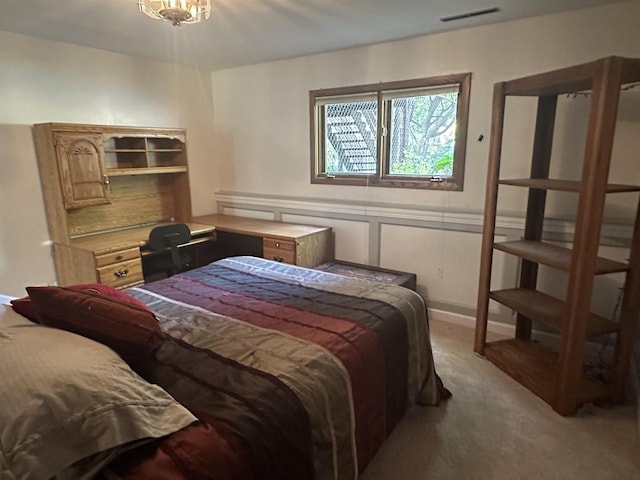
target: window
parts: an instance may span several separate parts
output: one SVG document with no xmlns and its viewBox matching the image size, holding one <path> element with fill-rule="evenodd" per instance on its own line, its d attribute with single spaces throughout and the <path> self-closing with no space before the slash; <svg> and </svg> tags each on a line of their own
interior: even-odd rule
<svg viewBox="0 0 640 480">
<path fill-rule="evenodd" d="M 310 91 L 311 129 L 311 182 L 344 185 L 365 185 L 412 188 L 430 188 L 462 191 L 471 73 L 405 81 Z"/>
</svg>

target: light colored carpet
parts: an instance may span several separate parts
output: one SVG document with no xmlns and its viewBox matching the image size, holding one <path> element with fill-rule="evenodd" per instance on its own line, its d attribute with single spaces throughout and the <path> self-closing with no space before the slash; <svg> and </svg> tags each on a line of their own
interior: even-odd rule
<svg viewBox="0 0 640 480">
<path fill-rule="evenodd" d="M 489 362 L 473 354 L 473 329 L 432 320 L 431 328 L 436 367 L 444 383 L 453 393 L 454 397 L 437 407 L 413 407 L 394 431 L 362 476 L 362 480 L 480 480 L 503 479 L 534 480 L 546 479 L 569 480 L 640 480 L 640 446 L 635 405 L 606 409 L 595 408 L 589 416 L 565 418 L 555 413 L 548 405 Z"/>
</svg>

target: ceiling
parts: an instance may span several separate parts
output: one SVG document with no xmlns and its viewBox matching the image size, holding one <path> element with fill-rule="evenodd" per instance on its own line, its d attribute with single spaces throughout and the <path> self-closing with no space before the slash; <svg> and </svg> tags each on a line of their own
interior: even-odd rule
<svg viewBox="0 0 640 480">
<path fill-rule="evenodd" d="M 455 29 L 605 4 L 617 3 L 621 0 L 214 0 L 211 18 L 198 24 L 175 27 L 168 23 L 152 19 L 140 13 L 134 0 L 0 0 L 0 29 L 23 34 L 137 56 L 195 66 L 212 70 L 239 66 L 370 44 Z M 498 6 L 499 12 L 443 23 L 440 18 L 486 9 Z"/>
</svg>

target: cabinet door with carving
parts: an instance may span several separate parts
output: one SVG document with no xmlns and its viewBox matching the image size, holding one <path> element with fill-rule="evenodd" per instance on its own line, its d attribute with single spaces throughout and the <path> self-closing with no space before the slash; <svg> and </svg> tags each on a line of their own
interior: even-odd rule
<svg viewBox="0 0 640 480">
<path fill-rule="evenodd" d="M 60 178 L 65 208 L 70 209 L 94 205 L 106 204 L 110 203 L 109 196 L 108 182 L 104 162 L 104 151 L 102 137 L 98 135 L 65 133 L 55 133 L 56 152 L 59 166 Z"/>
</svg>

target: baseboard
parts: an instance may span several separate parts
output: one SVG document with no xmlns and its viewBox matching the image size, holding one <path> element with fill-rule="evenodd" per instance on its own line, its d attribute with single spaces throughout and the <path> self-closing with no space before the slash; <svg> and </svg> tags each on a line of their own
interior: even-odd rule
<svg viewBox="0 0 640 480">
<path fill-rule="evenodd" d="M 428 311 L 430 320 L 431 319 L 442 321 L 475 329 L 476 323 L 475 317 L 457 313 L 450 312 L 445 310 L 429 308 Z M 515 326 L 493 321 L 488 321 L 487 330 L 500 335 L 511 336 L 515 336 Z"/>
<path fill-rule="evenodd" d="M 475 330 L 476 320 L 474 316 L 467 315 L 434 308 L 428 308 L 429 318 L 467 327 Z M 515 325 L 489 320 L 487 324 L 487 331 L 493 333 L 509 337 L 515 337 Z M 558 334 L 553 333 L 540 330 L 533 330 L 532 335 L 533 339 L 548 343 L 553 345 L 559 338 Z M 600 344 L 588 342 L 594 348 L 600 348 Z"/>
</svg>

